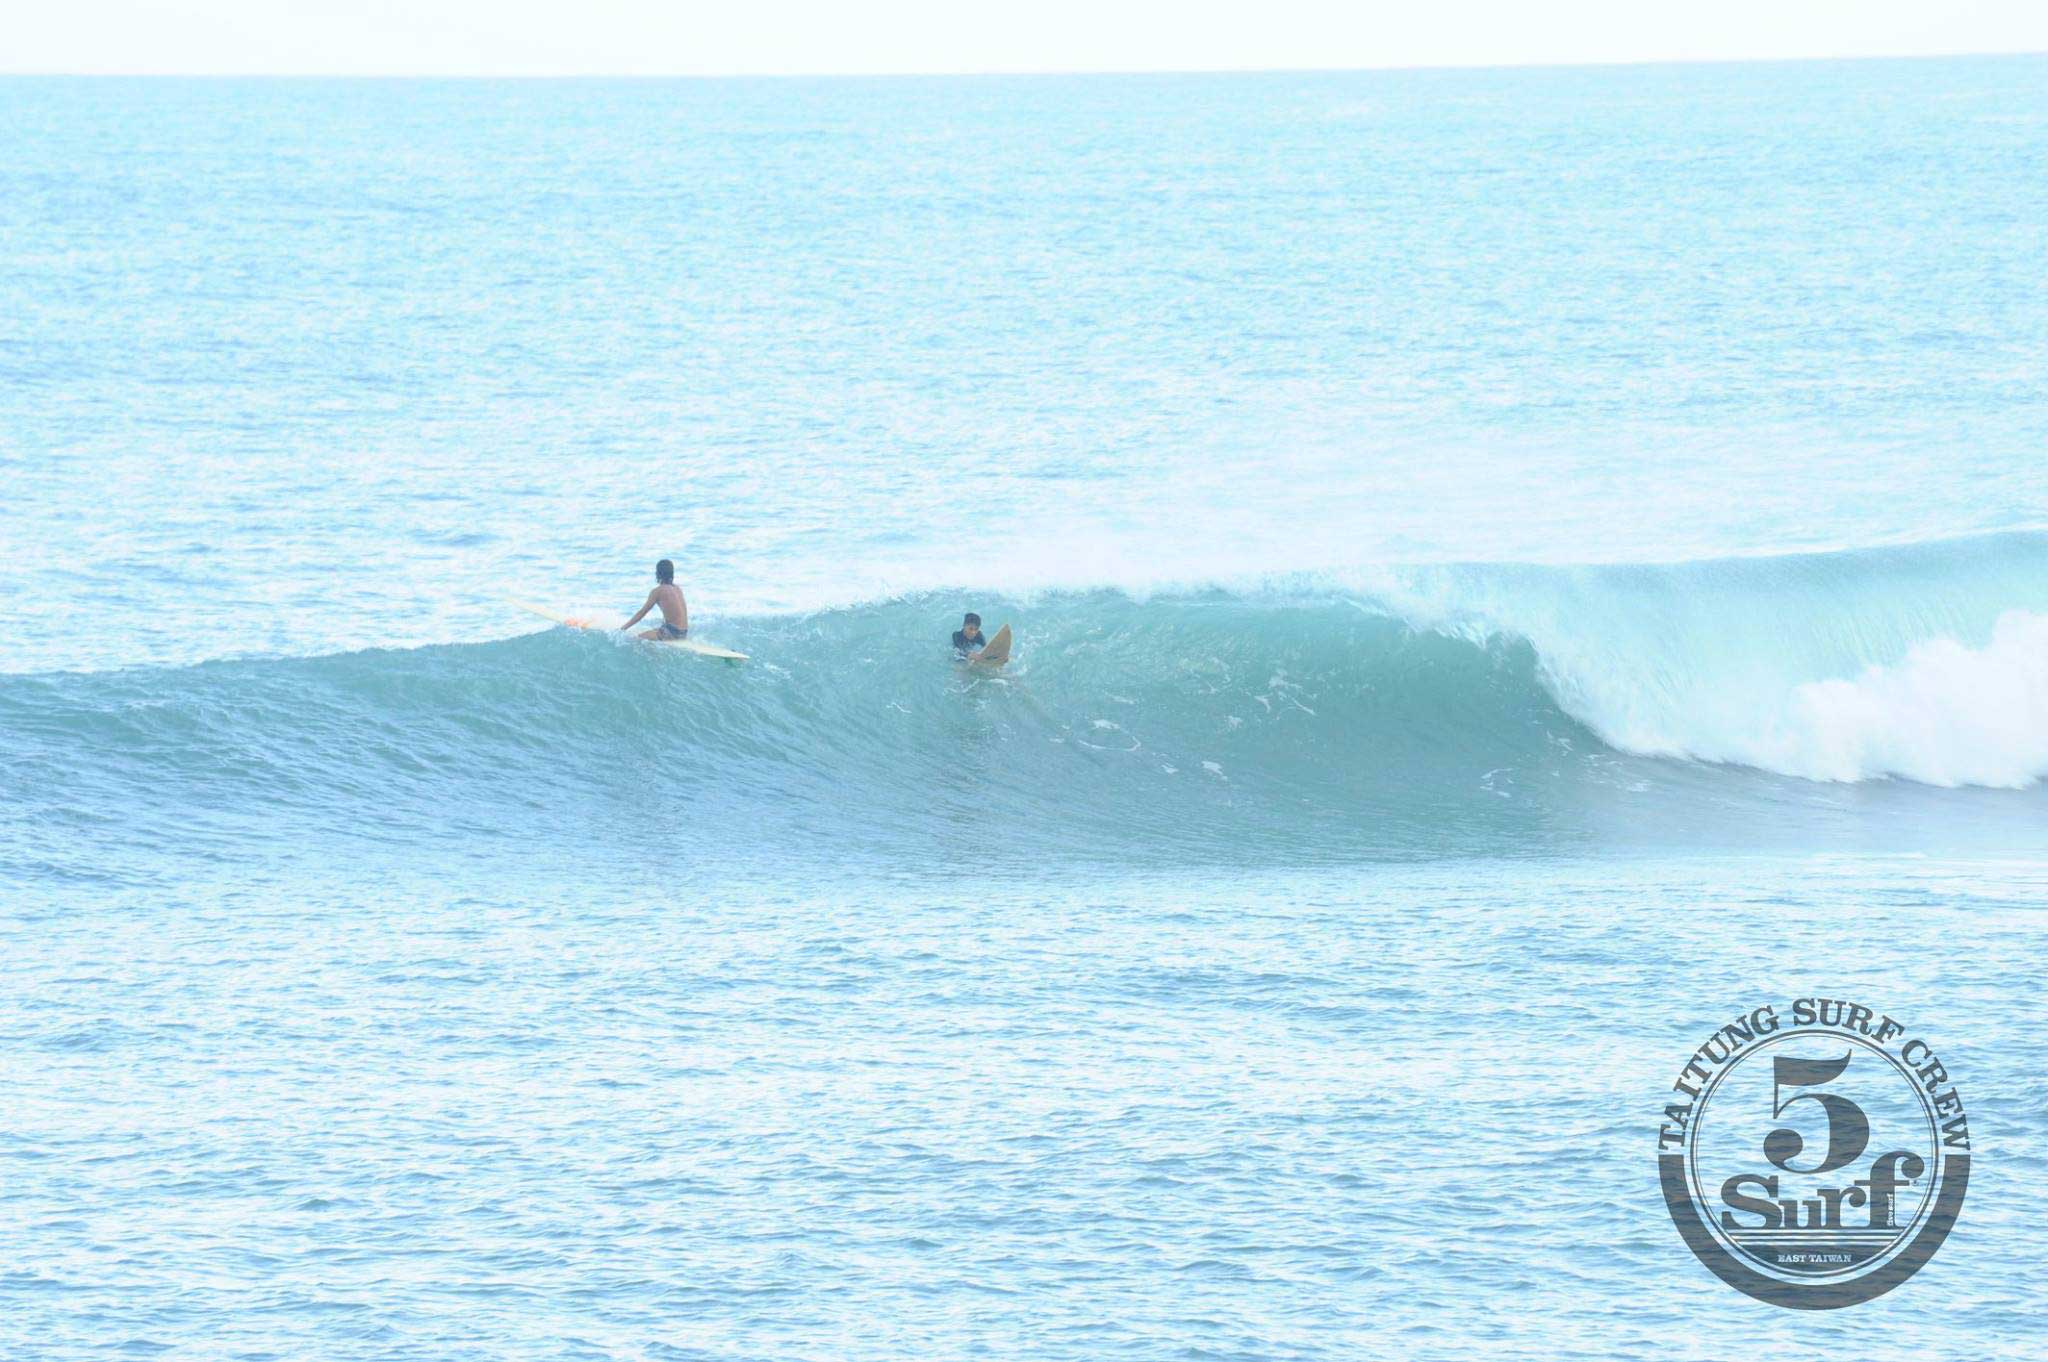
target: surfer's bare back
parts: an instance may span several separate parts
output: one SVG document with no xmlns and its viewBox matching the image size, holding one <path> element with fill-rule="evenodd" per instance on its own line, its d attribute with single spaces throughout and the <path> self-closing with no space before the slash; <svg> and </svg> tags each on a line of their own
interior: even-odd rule
<svg viewBox="0 0 2048 1362">
<path fill-rule="evenodd" d="M 682 639 L 688 634 L 688 617 L 687 606 L 683 593 L 673 582 L 674 568 L 671 560 L 661 559 L 655 567 L 657 586 L 650 591 L 646 600 L 637 612 L 621 626 L 621 631 L 630 630 L 653 609 L 659 606 L 664 622 L 656 628 L 643 631 L 636 636 L 644 640 L 661 641 Z"/>
</svg>

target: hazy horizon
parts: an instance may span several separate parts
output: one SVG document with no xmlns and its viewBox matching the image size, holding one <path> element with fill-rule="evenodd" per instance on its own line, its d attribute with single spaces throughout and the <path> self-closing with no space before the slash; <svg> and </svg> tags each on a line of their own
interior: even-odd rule
<svg viewBox="0 0 2048 1362">
<path fill-rule="evenodd" d="M 1340 66 L 1202 67 L 1162 69 L 1015 70 L 769 71 L 635 73 L 622 71 L 485 73 L 453 71 L 384 72 L 262 71 L 0 70 L 3 80 L 108 80 L 559 81 L 732 81 L 1028 79 L 1086 79 L 1373 74 L 1501 71 L 1612 70 L 1628 68 L 1864 64 L 1984 60 L 2022 60 L 2048 58 L 2048 46 L 2037 50 L 1991 51 L 1952 51 L 1917 53 L 1726 58 L 1690 57 L 1565 61 L 1489 62 Z"/>
<path fill-rule="evenodd" d="M 404 11 L 336 4 L 263 5 L 252 0 L 99 0 L 76 7 L 32 13 L 17 21 L 0 75 L 479 77 L 671 77 L 1166 74 L 1598 66 L 2039 55 L 2048 49 L 2048 9 L 2007 0 L 1979 0 L 1934 11 L 1906 0 L 1788 6 L 1737 0 L 1704 19 L 1603 0 L 1583 0 L 1534 12 L 1502 0 L 1453 0 L 1421 14 L 1338 11 L 1301 0 L 1278 0 L 1252 15 L 1230 8 L 1139 3 L 1106 8 L 1076 0 L 1048 0 L 1019 24 L 998 12 L 963 14 L 925 0 L 882 0 L 856 14 L 811 0 L 782 0 L 737 13 L 682 13 L 642 0 L 594 0 L 570 14 L 536 0 L 452 0 Z"/>
</svg>

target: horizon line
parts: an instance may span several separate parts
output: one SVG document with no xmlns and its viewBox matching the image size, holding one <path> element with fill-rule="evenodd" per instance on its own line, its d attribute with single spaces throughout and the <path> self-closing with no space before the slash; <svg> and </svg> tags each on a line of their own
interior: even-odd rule
<svg viewBox="0 0 2048 1362">
<path fill-rule="evenodd" d="M 1655 57 L 1523 62 L 1415 63 L 1347 66 L 1275 66 L 1152 68 L 902 70 L 898 71 L 737 71 L 703 72 L 543 71 L 463 72 L 191 70 L 0 70 L 0 80 L 106 80 L 603 81 L 1030 79 L 1282 75 L 1326 75 L 1482 71 L 1613 70 L 1637 68 L 1840 64 L 1959 60 L 2020 60 L 2048 56 L 2048 49 L 2024 49 L 1745 57 Z"/>
</svg>

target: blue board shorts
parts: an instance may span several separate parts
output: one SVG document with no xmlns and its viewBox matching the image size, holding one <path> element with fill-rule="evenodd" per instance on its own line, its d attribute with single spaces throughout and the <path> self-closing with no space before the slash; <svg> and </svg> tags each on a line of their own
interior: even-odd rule
<svg viewBox="0 0 2048 1362">
<path fill-rule="evenodd" d="M 678 628 L 664 621 L 659 628 L 659 639 L 664 640 L 679 640 L 687 637 L 687 628 Z"/>
</svg>

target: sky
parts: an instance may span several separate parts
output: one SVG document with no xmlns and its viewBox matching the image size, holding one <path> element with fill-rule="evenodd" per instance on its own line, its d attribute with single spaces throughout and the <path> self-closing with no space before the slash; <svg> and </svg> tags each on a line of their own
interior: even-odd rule
<svg viewBox="0 0 2048 1362">
<path fill-rule="evenodd" d="M 1038 0 L 1003 5 L 962 0 L 58 0 L 29 2 L 7 19 L 0 71 L 13 74 L 680 75 L 1160 71 L 1554 64 L 2048 51 L 2048 1 L 2030 0 L 1612 0 Z"/>
</svg>

